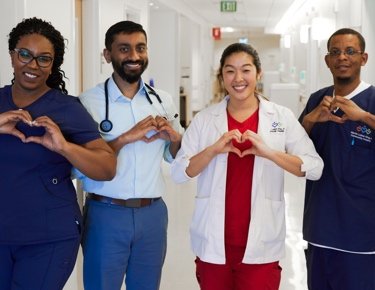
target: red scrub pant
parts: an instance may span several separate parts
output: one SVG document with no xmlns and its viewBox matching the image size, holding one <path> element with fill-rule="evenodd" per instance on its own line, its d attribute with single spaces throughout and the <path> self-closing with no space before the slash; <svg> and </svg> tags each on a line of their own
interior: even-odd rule
<svg viewBox="0 0 375 290">
<path fill-rule="evenodd" d="M 275 290 L 279 289 L 281 274 L 281 268 L 278 261 L 265 264 L 246 264 L 242 263 L 243 251 L 231 250 L 227 251 L 227 260 L 226 264 L 214 264 L 201 261 L 197 256 L 196 263 L 196 276 L 201 290 Z"/>
</svg>

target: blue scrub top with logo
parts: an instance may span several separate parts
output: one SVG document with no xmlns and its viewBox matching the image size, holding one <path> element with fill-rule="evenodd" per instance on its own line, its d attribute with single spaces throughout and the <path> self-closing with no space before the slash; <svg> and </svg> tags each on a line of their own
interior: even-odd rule
<svg viewBox="0 0 375 290">
<path fill-rule="evenodd" d="M 43 146 L 35 143 L 23 143 L 18 137 L 0 133 L 0 244 L 30 244 L 67 239 L 78 236 L 80 232 L 81 215 L 77 201 L 76 192 L 71 179 L 71 171 L 72 167 L 68 160 L 59 154 L 51 151 Z M 31 115 L 33 119 L 45 115 L 52 119 L 59 127 L 67 141 L 78 144 L 84 144 L 100 137 L 97 124 L 92 118 L 76 97 L 65 95 L 56 89 L 52 89 L 30 105 L 22 109 L 27 110 Z M 13 102 L 11 94 L 11 85 L 0 89 L 0 113 L 19 109 Z M 44 134 L 44 128 L 32 127 L 19 121 L 17 128 L 27 136 Z"/>
<path fill-rule="evenodd" d="M 310 136 L 313 141 L 317 151 L 324 161 L 324 168 L 322 178 L 316 181 L 307 181 L 304 213 L 303 230 L 304 239 L 312 243 L 355 252 L 370 252 L 375 251 L 375 129 L 362 122 L 356 122 L 347 120 L 343 125 L 332 122 L 316 123 L 312 129 Z M 375 115 L 375 87 L 371 86 L 350 99 L 364 110 Z M 300 118 L 312 111 L 320 103 L 324 96 L 332 96 L 334 87 L 329 87 L 312 94 L 303 113 Z M 342 116 L 343 112 L 339 109 L 335 114 Z"/>
</svg>

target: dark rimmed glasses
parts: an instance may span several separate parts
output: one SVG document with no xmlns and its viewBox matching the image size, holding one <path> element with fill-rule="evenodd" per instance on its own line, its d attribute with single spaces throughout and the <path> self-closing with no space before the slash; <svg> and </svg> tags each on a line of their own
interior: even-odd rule
<svg viewBox="0 0 375 290">
<path fill-rule="evenodd" d="M 341 54 L 343 54 L 349 57 L 352 57 L 357 54 L 362 54 L 363 52 L 359 50 L 355 50 L 355 49 L 350 47 L 348 48 L 347 48 L 343 51 L 342 51 L 338 49 L 333 49 L 328 52 L 327 55 L 331 57 L 337 58 L 341 56 Z"/>
<path fill-rule="evenodd" d="M 18 57 L 18 58 L 22 63 L 27 64 L 31 62 L 35 59 L 38 66 L 43 68 L 47 68 L 48 67 L 52 64 L 53 60 L 53 58 L 51 56 L 45 55 L 34 56 L 29 50 L 22 48 L 15 48 L 13 51 L 17 53 Z"/>
</svg>

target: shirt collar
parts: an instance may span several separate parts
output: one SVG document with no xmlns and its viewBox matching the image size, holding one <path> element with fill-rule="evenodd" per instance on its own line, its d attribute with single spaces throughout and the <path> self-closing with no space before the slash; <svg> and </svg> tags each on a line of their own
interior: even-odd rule
<svg viewBox="0 0 375 290">
<path fill-rule="evenodd" d="M 361 81 L 359 85 L 349 94 L 343 97 L 347 98 L 345 99 L 350 99 L 357 95 L 371 86 L 367 83 L 363 81 Z M 335 91 L 333 89 L 333 96 L 335 95 Z"/>
<path fill-rule="evenodd" d="M 120 99 L 125 100 L 131 102 L 131 99 L 126 96 L 124 96 L 118 87 L 113 78 L 113 76 L 112 75 L 109 79 L 108 84 L 108 93 L 109 99 L 113 102 L 115 102 Z M 134 97 L 134 98 L 139 95 L 140 96 L 146 96 L 146 91 L 147 89 L 145 85 L 143 80 L 141 78 L 139 89 Z"/>
</svg>

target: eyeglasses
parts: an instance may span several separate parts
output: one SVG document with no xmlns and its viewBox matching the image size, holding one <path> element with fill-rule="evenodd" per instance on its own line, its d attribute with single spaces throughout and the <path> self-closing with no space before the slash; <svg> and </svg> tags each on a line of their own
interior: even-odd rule
<svg viewBox="0 0 375 290">
<path fill-rule="evenodd" d="M 44 55 L 34 56 L 29 50 L 21 48 L 22 49 L 16 48 L 13 51 L 17 53 L 18 54 L 18 58 L 22 63 L 27 64 L 31 62 L 35 59 L 39 67 L 46 68 L 50 66 L 53 61 L 53 58 L 50 56 Z"/>
<path fill-rule="evenodd" d="M 351 57 L 357 54 L 361 54 L 364 52 L 348 47 L 350 48 L 347 48 L 343 51 L 342 51 L 338 49 L 333 49 L 326 54 L 328 55 L 335 58 L 340 57 L 342 53 L 347 56 L 350 57 Z"/>
</svg>

